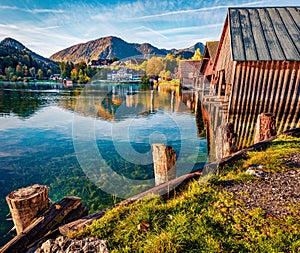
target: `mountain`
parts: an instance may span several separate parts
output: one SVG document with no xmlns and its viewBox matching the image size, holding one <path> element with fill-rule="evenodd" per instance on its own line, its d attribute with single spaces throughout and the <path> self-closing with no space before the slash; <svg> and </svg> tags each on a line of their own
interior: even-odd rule
<svg viewBox="0 0 300 253">
<path fill-rule="evenodd" d="M 205 46 L 203 43 L 199 42 L 194 45 L 189 47 L 190 48 L 180 49 L 173 49 L 169 50 L 165 49 L 162 49 L 166 54 L 171 53 L 176 57 L 180 56 L 185 59 L 189 59 L 194 56 L 195 51 L 199 48 L 201 53 L 203 54 Z"/>
<path fill-rule="evenodd" d="M 23 44 L 16 40 L 12 38 L 4 38 L 0 43 L 0 45 L 2 53 L 4 53 L 4 51 L 8 51 L 11 52 L 7 55 L 10 55 L 12 51 L 16 52 L 18 51 L 23 54 L 27 54 L 31 56 L 33 60 L 48 65 L 48 64 L 52 64 L 54 63 L 53 61 L 38 54 L 32 51 L 23 45 Z"/>
<path fill-rule="evenodd" d="M 6 38 L 0 42 L 0 79 L 2 80 L 19 81 L 23 78 L 36 78 L 37 73 L 40 79 L 45 78 L 51 75 L 51 73 L 58 73 L 59 69 L 58 63 L 37 54 L 26 47 L 23 44 L 16 40 L 11 38 Z M 38 73 L 39 70 L 43 71 Z"/>
<path fill-rule="evenodd" d="M 54 61 L 69 61 L 73 63 L 83 61 L 88 62 L 102 58 L 110 58 L 108 59 L 116 58 L 121 59 L 143 57 L 147 58 L 152 55 L 156 54 L 158 56 L 164 56 L 170 53 L 174 54 L 176 56 L 181 56 L 186 59 L 192 57 L 194 53 L 196 48 L 200 47 L 202 54 L 205 46 L 201 43 L 198 43 L 192 47 L 180 50 L 175 49 L 169 50 L 164 49 L 160 49 L 148 43 L 139 44 L 137 43 L 129 43 L 117 37 L 110 36 L 106 37 L 89 41 L 85 43 L 78 44 L 62 50 L 52 55 L 50 59 Z"/>
</svg>

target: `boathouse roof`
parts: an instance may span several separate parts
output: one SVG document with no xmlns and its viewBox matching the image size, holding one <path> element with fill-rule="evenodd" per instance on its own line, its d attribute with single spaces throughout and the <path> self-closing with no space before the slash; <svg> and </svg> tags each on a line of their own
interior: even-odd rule
<svg viewBox="0 0 300 253">
<path fill-rule="evenodd" d="M 206 42 L 205 53 L 204 51 L 204 56 L 205 58 L 205 54 L 206 52 L 211 59 L 213 63 L 214 62 L 216 57 L 219 43 L 219 41 L 208 41 L 210 42 Z"/>
<path fill-rule="evenodd" d="M 300 61 L 300 7 L 261 7 L 259 8 L 229 8 L 223 31 L 222 37 L 224 38 L 224 31 L 227 26 L 229 27 L 231 45 L 232 61 L 239 61 Z"/>
</svg>

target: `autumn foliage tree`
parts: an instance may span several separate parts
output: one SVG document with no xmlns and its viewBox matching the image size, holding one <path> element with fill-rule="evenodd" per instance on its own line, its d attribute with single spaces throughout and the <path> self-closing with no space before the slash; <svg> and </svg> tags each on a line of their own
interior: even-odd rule
<svg viewBox="0 0 300 253">
<path fill-rule="evenodd" d="M 146 68 L 146 74 L 150 76 L 158 76 L 159 74 L 163 69 L 163 63 L 161 59 L 155 56 L 152 57 L 152 58 L 148 60 Z"/>
<path fill-rule="evenodd" d="M 202 55 L 200 51 L 200 48 L 196 48 L 198 49 L 195 51 L 193 58 L 192 56 L 192 60 L 202 60 Z"/>
</svg>

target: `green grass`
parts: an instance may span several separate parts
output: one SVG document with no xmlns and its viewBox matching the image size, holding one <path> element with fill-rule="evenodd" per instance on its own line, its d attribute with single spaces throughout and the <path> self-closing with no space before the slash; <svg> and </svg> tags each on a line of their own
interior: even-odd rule
<svg viewBox="0 0 300 253">
<path fill-rule="evenodd" d="M 77 237 L 97 237 L 108 240 L 109 249 L 113 252 L 300 252 L 300 218 L 288 216 L 283 218 L 277 218 L 267 215 L 262 209 L 258 208 L 251 210 L 246 209 L 242 201 L 234 198 L 232 193 L 227 192 L 220 187 L 220 181 L 229 180 L 236 182 L 245 182 L 257 179 L 244 173 L 245 169 L 254 163 L 263 164 L 266 170 L 272 172 L 284 170 L 288 168 L 280 159 L 286 157 L 291 153 L 300 152 L 300 138 L 282 137 L 272 143 L 266 151 L 258 152 L 249 152 L 247 160 L 239 161 L 233 166 L 227 168 L 218 175 L 214 175 L 208 182 L 202 183 L 198 180 L 191 182 L 179 192 L 174 193 L 171 198 L 167 200 L 157 196 L 150 196 L 146 199 L 127 206 L 120 206 L 106 213 L 104 217 L 78 232 L 71 235 Z M 300 209 L 299 204 L 294 207 Z"/>
</svg>

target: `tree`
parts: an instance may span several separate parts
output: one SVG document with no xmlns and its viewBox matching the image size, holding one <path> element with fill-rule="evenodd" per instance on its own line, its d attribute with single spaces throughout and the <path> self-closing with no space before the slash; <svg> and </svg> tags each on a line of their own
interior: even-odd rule
<svg viewBox="0 0 300 253">
<path fill-rule="evenodd" d="M 178 67 L 178 63 L 174 57 L 173 58 L 173 54 L 172 57 L 171 57 L 167 55 L 167 57 L 165 59 L 165 69 L 166 71 L 170 71 L 171 73 L 175 73 L 176 68 Z"/>
<path fill-rule="evenodd" d="M 29 66 L 31 65 L 31 59 L 30 55 L 26 54 L 24 56 L 23 54 L 21 61 L 24 65 Z"/>
<path fill-rule="evenodd" d="M 79 64 L 79 69 L 80 69 L 84 72 L 86 72 L 87 66 L 87 64 L 83 61 L 82 60 Z"/>
<path fill-rule="evenodd" d="M 95 68 L 91 68 L 91 66 L 87 66 L 87 71 L 86 72 L 87 76 L 91 78 L 95 75 L 96 75 L 97 71 L 97 69 Z"/>
<path fill-rule="evenodd" d="M 66 71 L 67 77 L 70 77 L 71 76 L 71 72 L 74 67 L 74 64 L 71 62 L 67 62 L 66 67 Z"/>
<path fill-rule="evenodd" d="M 24 65 L 22 68 L 23 76 L 26 77 L 28 76 L 28 66 Z"/>
<path fill-rule="evenodd" d="M 71 76 L 71 72 L 74 67 L 74 64 L 70 62 L 60 62 L 60 67 L 61 77 L 64 78 L 69 77 Z"/>
<path fill-rule="evenodd" d="M 51 69 L 48 69 L 47 72 L 47 77 L 50 77 L 52 73 Z"/>
<path fill-rule="evenodd" d="M 18 77 L 22 77 L 23 75 L 22 66 L 19 65 L 19 63 L 16 67 L 16 76 Z"/>
<path fill-rule="evenodd" d="M 14 67 L 13 69 L 10 65 L 8 68 L 5 68 L 5 72 L 8 78 L 11 79 L 13 77 L 14 73 Z"/>
<path fill-rule="evenodd" d="M 85 83 L 85 80 L 86 82 L 85 76 L 81 68 L 78 73 L 78 82 L 81 83 Z"/>
<path fill-rule="evenodd" d="M 43 71 L 40 69 L 38 69 L 38 79 L 40 79 L 40 81 L 43 77 Z"/>
<path fill-rule="evenodd" d="M 73 80 L 77 80 L 78 76 L 78 71 L 75 67 L 74 69 L 72 69 L 71 73 L 71 77 Z"/>
<path fill-rule="evenodd" d="M 59 66 L 60 68 L 61 76 L 62 78 L 66 78 L 66 66 L 65 62 L 60 62 Z"/>
<path fill-rule="evenodd" d="M 161 60 L 155 56 L 153 56 L 150 60 L 149 58 L 146 68 L 146 74 L 152 76 L 158 76 L 159 74 L 163 69 L 163 64 Z"/>
<path fill-rule="evenodd" d="M 172 76 L 170 71 L 168 70 L 164 70 L 160 72 L 159 76 L 165 80 L 171 79 Z"/>
<path fill-rule="evenodd" d="M 146 60 L 140 65 L 140 69 L 146 71 L 148 61 Z"/>
<path fill-rule="evenodd" d="M 200 48 L 196 48 L 198 49 L 195 51 L 193 58 L 192 56 L 192 60 L 202 60 L 202 55 L 200 51 Z"/>
</svg>

